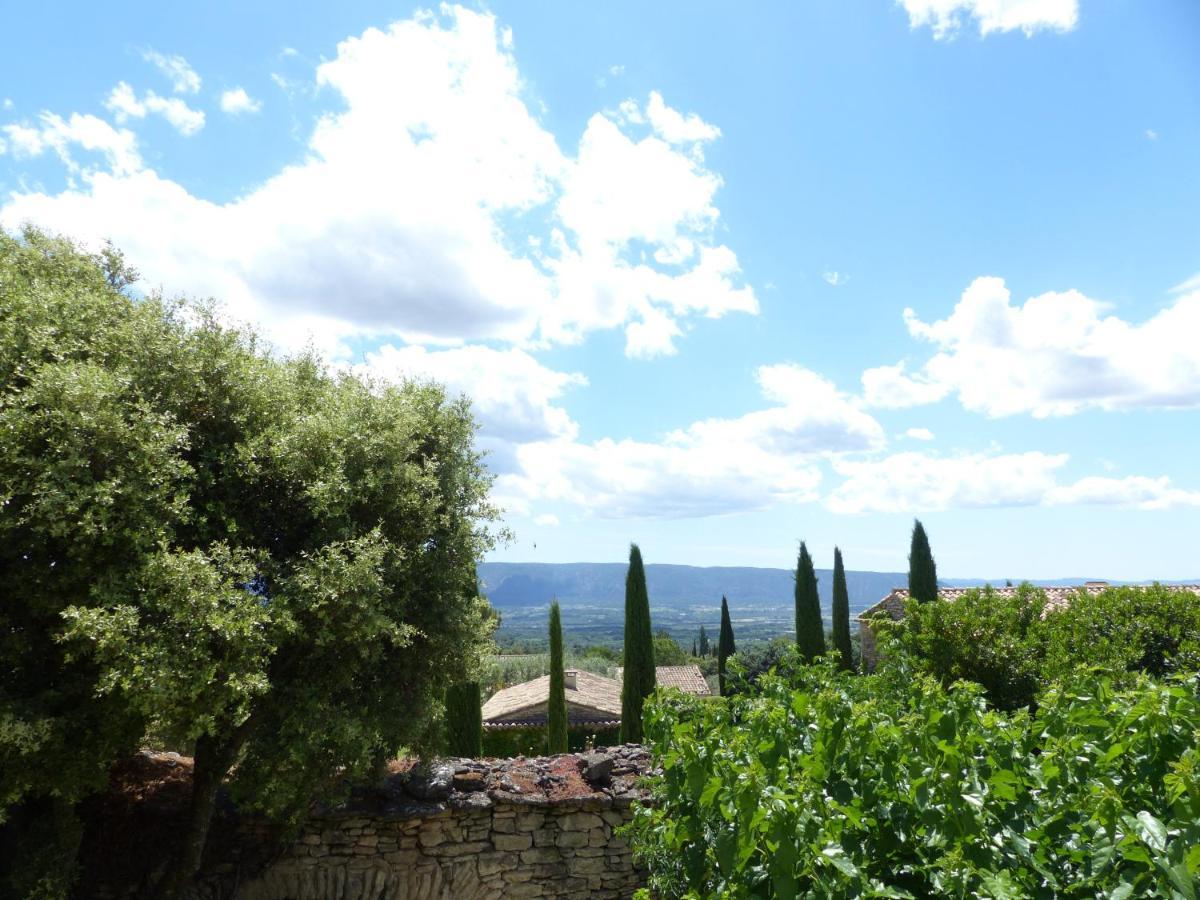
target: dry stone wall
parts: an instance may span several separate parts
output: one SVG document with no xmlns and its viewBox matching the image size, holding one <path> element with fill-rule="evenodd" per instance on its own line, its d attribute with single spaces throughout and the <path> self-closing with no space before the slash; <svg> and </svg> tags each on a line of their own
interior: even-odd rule
<svg viewBox="0 0 1200 900">
<path fill-rule="evenodd" d="M 218 896 L 250 900 L 479 900 L 498 898 L 628 898 L 644 883 L 627 844 L 614 830 L 630 820 L 632 803 L 642 796 L 637 780 L 650 771 L 650 759 L 644 748 L 628 745 L 595 754 L 493 761 L 452 760 L 392 776 L 384 787 L 358 795 L 342 807 L 319 811 L 263 871 L 231 888 L 226 877 L 220 886 L 212 878 L 198 881 L 191 900 Z"/>
</svg>

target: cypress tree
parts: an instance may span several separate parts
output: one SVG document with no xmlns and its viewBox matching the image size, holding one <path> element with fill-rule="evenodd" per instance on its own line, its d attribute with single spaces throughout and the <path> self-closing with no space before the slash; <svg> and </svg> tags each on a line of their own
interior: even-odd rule
<svg viewBox="0 0 1200 900">
<path fill-rule="evenodd" d="M 728 658 L 736 652 L 733 631 L 726 597 L 722 596 L 721 620 L 718 644 L 718 667 L 719 689 L 722 696 L 726 696 L 726 666 Z"/>
<path fill-rule="evenodd" d="M 834 647 L 839 653 L 841 667 L 848 672 L 854 669 L 850 627 L 849 604 L 845 573 L 842 556 L 840 549 L 835 547 L 832 596 L 832 638 Z"/>
<path fill-rule="evenodd" d="M 548 753 L 553 754 L 567 753 L 568 747 L 567 718 L 562 628 L 559 604 L 556 599 L 550 606 L 549 623 L 550 660 L 548 711 Z"/>
<path fill-rule="evenodd" d="M 640 550 L 636 544 L 631 544 L 629 565 L 626 580 L 621 732 L 622 742 L 640 742 L 642 738 L 642 713 L 645 698 L 654 690 L 656 681 L 654 651 L 645 574 Z"/>
<path fill-rule="evenodd" d="M 795 619 L 797 647 L 804 661 L 809 662 L 824 654 L 826 650 L 824 628 L 815 573 L 811 557 L 804 542 L 801 542 L 795 578 Z"/>
<path fill-rule="evenodd" d="M 933 602 L 938 596 L 936 565 L 923 524 L 918 520 L 914 520 L 909 559 L 909 569 L 908 584 L 910 596 L 921 602 Z"/>
<path fill-rule="evenodd" d="M 694 639 L 693 644 L 692 657 L 695 658 L 698 656 L 698 652 L 697 643 Z"/>
<path fill-rule="evenodd" d="M 699 656 L 706 657 L 710 655 L 710 642 L 705 628 L 702 624 L 700 627 L 699 640 Z"/>
<path fill-rule="evenodd" d="M 449 754 L 453 756 L 476 758 L 482 756 L 482 724 L 480 683 L 476 682 L 464 682 L 447 687 L 445 694 L 447 733 L 447 749 Z"/>
</svg>

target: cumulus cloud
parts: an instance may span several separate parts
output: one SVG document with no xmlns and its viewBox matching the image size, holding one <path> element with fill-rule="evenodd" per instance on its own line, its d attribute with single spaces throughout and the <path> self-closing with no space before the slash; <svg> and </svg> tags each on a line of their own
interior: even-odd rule
<svg viewBox="0 0 1200 900">
<path fill-rule="evenodd" d="M 1098 477 L 1085 477 L 1072 484 L 1056 488 L 1047 493 L 1046 502 L 1052 505 L 1083 504 L 1113 504 L 1144 509 L 1161 509 L 1181 505 L 1200 506 L 1200 491 L 1175 488 L 1168 477 L 1153 478 L 1142 476 L 1130 476 L 1122 478 Z"/>
<path fill-rule="evenodd" d="M 190 136 L 201 130 L 205 123 L 205 115 L 202 111 L 191 108 L 181 98 L 164 98 L 149 90 L 139 99 L 134 90 L 128 83 L 121 81 L 110 93 L 105 103 L 106 108 L 111 112 L 119 125 L 131 118 L 143 119 L 149 114 L 161 115 L 176 131 L 185 136 Z"/>
<path fill-rule="evenodd" d="M 519 471 L 501 477 L 497 488 L 502 502 L 514 509 L 526 509 L 539 499 L 572 502 L 602 517 L 678 518 L 715 515 L 764 508 L 779 502 L 807 502 L 817 499 L 821 479 L 820 460 L 831 454 L 879 449 L 885 443 L 881 426 L 860 408 L 859 402 L 819 375 L 794 364 L 761 366 L 756 374 L 762 393 L 773 405 L 736 418 L 710 418 L 667 433 L 658 442 L 604 439 L 595 442 L 543 441 L 518 447 Z"/>
<path fill-rule="evenodd" d="M 841 273 L 833 270 L 822 272 L 822 278 L 831 286 L 836 287 L 844 283 L 848 279 Z"/>
<path fill-rule="evenodd" d="M 130 177 L 143 167 L 135 135 L 129 130 L 116 128 L 96 116 L 75 114 L 66 119 L 56 114 L 45 112 L 40 115 L 37 125 L 14 123 L 0 127 L 7 140 L 7 150 L 17 159 L 37 157 L 48 151 L 55 153 L 70 173 L 88 173 L 92 170 L 78 162 L 73 151 L 80 149 L 100 154 L 113 174 L 119 177 Z M 8 223 L 10 227 L 21 223 L 18 219 Z"/>
<path fill-rule="evenodd" d="M 1033 451 L 1021 453 L 975 453 L 947 456 L 907 451 L 871 461 L 836 460 L 832 468 L 845 479 L 827 498 L 829 509 L 839 513 L 908 513 L 959 508 L 1081 504 L 1107 504 L 1151 509 L 1177 505 L 1200 505 L 1200 492 L 1175 488 L 1168 478 L 1127 477 L 1123 478 L 1087 477 L 1070 484 L 1059 484 L 1058 474 L 1068 461 L 1068 454 Z"/>
<path fill-rule="evenodd" d="M 714 317 L 759 309 L 753 289 L 744 284 L 735 252 L 717 240 L 719 212 L 713 200 L 722 180 L 703 164 L 702 146 L 720 133 L 697 116 L 672 110 L 659 94 L 631 104 L 641 124 L 616 113 L 592 116 L 573 154 L 563 151 L 526 102 L 510 34 L 488 14 L 448 6 L 440 17 L 428 13 L 347 39 L 316 71 L 316 86 L 334 101 L 313 129 L 307 156 L 231 202 L 214 204 L 152 171 L 124 165 L 57 194 L 18 191 L 0 210 L 0 223 L 10 227 L 27 219 L 91 242 L 110 236 L 153 284 L 222 299 L 236 317 L 262 322 L 268 335 L 285 347 L 311 339 L 335 354 L 352 338 L 398 338 L 408 343 L 490 340 L 530 347 L 575 341 L 594 329 L 625 329 L 630 356 L 670 354 L 693 316 Z M 114 114 L 132 116 L 148 102 L 127 91 L 114 100 Z M 182 90 L 191 90 L 187 69 L 165 57 Z"/>
<path fill-rule="evenodd" d="M 560 525 L 560 520 L 555 514 L 549 513 L 536 515 L 533 521 L 535 525 L 546 527 L 556 527 Z"/>
<path fill-rule="evenodd" d="M 234 115 L 259 112 L 261 108 L 261 102 L 253 98 L 241 86 L 221 92 L 220 101 L 220 106 L 223 112 Z"/>
<path fill-rule="evenodd" d="M 882 408 L 903 408 L 937 402 L 949 393 L 949 388 L 932 382 L 925 378 L 907 375 L 904 362 L 891 366 L 882 366 L 866 370 L 862 376 L 863 394 L 868 406 Z"/>
<path fill-rule="evenodd" d="M 472 401 L 472 407 L 485 436 L 511 442 L 525 442 L 575 438 L 578 431 L 577 425 L 557 402 L 573 387 L 587 385 L 587 379 L 580 374 L 559 372 L 546 367 L 525 351 L 515 348 L 502 350 L 476 345 L 437 350 L 416 346 L 397 347 L 390 344 L 366 355 L 366 362 L 357 370 L 387 380 L 426 379 L 442 383 L 452 392 L 466 394 Z"/>
<path fill-rule="evenodd" d="M 904 436 L 910 439 L 924 441 L 932 441 L 935 437 L 934 433 L 929 429 L 921 427 L 914 427 L 906 430 Z"/>
<path fill-rule="evenodd" d="M 179 55 L 166 55 L 153 50 L 148 50 L 143 53 L 143 58 L 154 65 L 171 83 L 175 93 L 195 93 L 199 91 L 202 83 L 200 76 L 190 65 L 185 58 Z"/>
<path fill-rule="evenodd" d="M 985 277 L 974 280 L 947 319 L 926 324 L 910 309 L 903 314 L 911 335 L 935 345 L 939 351 L 912 376 L 905 373 L 903 364 L 867 370 L 863 376 L 864 393 L 871 406 L 898 407 L 933 402 L 953 392 L 967 409 L 996 417 L 1027 413 L 1039 418 L 1074 414 L 1085 409 L 1194 408 L 1200 405 L 1200 344 L 1194 338 L 1200 331 L 1200 289 L 1184 293 L 1145 322 L 1133 323 L 1107 313 L 1107 306 L 1076 291 L 1048 292 L 1015 306 L 1002 278 Z"/>
<path fill-rule="evenodd" d="M 929 26 L 937 40 L 950 38 L 959 32 L 967 20 L 975 20 L 982 37 L 994 32 L 1007 32 L 1020 29 L 1027 37 L 1044 28 L 1064 32 L 1072 30 L 1078 22 L 1078 0 L 896 0 L 906 9 L 912 29 Z"/>
</svg>

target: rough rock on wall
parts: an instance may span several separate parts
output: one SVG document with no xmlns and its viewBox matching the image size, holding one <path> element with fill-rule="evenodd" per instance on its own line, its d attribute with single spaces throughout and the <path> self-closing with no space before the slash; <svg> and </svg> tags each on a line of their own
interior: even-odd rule
<svg viewBox="0 0 1200 900">
<path fill-rule="evenodd" d="M 358 793 L 341 807 L 317 810 L 294 842 L 251 880 L 232 885 L 216 873 L 197 882 L 188 900 L 234 897 L 238 900 L 487 900 L 500 898 L 627 898 L 643 883 L 627 843 L 613 831 L 630 820 L 632 802 L 642 796 L 636 780 L 651 771 L 646 749 L 626 744 L 601 753 L 512 760 L 451 760 L 393 774 L 382 787 Z"/>
</svg>

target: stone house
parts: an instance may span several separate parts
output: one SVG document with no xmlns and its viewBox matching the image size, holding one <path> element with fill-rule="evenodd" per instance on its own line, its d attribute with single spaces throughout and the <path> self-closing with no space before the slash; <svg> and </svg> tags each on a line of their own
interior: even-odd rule
<svg viewBox="0 0 1200 900">
<path fill-rule="evenodd" d="M 871 671 L 878 661 L 878 651 L 875 631 L 871 625 L 871 620 L 884 615 L 897 622 L 904 618 L 905 604 L 909 598 L 908 588 L 894 588 L 889 594 L 859 615 L 861 657 L 864 670 Z M 1080 585 L 1038 586 L 1048 598 L 1048 609 L 1054 609 L 1067 605 L 1080 589 L 1095 596 L 1110 586 L 1107 581 L 1093 581 Z M 978 588 L 954 587 L 940 587 L 938 593 L 940 600 L 951 600 Z M 1014 586 L 992 587 L 996 594 L 1003 597 L 1011 596 L 1019 589 Z M 1182 585 L 1179 590 L 1189 590 L 1200 596 L 1200 585 Z"/>
<path fill-rule="evenodd" d="M 610 729 L 620 726 L 622 681 L 581 670 L 568 670 L 564 673 L 568 728 Z M 482 715 L 485 729 L 521 728 L 547 725 L 550 676 L 545 676 L 502 689 L 483 704 Z M 658 685 L 676 687 L 688 693 L 706 695 L 710 694 L 706 681 L 696 665 L 657 667 L 656 677 Z"/>
</svg>

